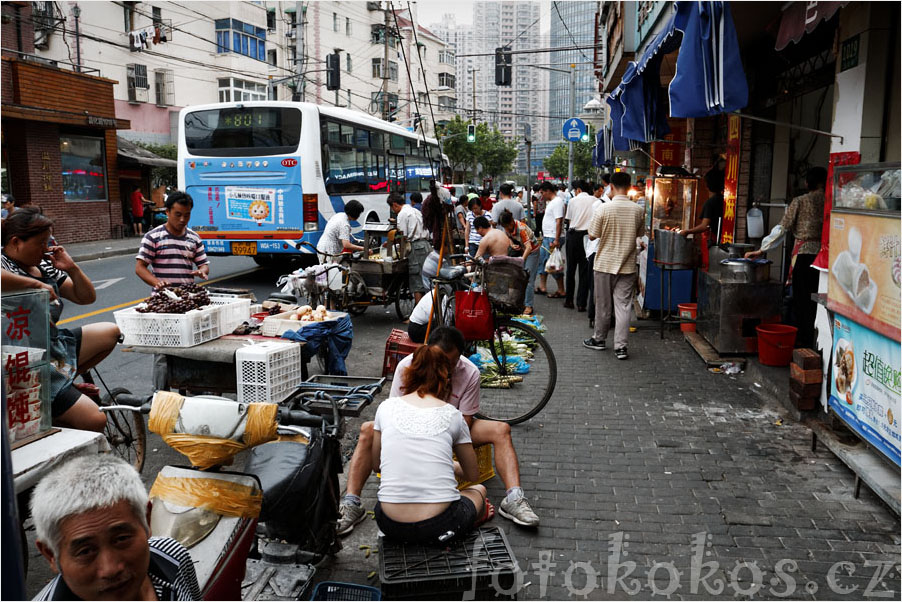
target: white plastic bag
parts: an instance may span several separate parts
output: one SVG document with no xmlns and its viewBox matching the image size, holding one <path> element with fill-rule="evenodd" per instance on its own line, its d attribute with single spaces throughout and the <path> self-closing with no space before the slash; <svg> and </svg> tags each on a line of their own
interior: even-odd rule
<svg viewBox="0 0 902 602">
<path fill-rule="evenodd" d="M 549 273 L 557 273 L 564 270 L 564 258 L 559 248 L 554 248 L 551 252 L 545 266 L 545 271 Z"/>
</svg>

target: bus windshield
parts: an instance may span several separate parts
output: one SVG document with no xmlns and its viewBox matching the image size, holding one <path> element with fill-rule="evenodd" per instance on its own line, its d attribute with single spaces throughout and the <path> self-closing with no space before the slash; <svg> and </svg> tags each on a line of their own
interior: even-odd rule
<svg viewBox="0 0 902 602">
<path fill-rule="evenodd" d="M 185 145 L 191 154 L 214 156 L 224 156 L 243 155 L 250 151 L 256 155 L 275 155 L 295 152 L 298 147 L 301 131 L 301 112 L 295 108 L 277 107 L 230 107 L 192 112 L 186 115 L 184 126 Z"/>
</svg>

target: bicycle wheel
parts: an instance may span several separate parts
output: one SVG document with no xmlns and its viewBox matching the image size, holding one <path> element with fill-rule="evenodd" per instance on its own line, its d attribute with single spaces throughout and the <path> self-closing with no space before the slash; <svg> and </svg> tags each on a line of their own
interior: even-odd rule
<svg viewBox="0 0 902 602">
<path fill-rule="evenodd" d="M 398 318 L 403 321 L 409 318 L 416 304 L 413 295 L 407 286 L 403 286 L 398 292 L 395 301 L 395 307 Z"/>
<path fill-rule="evenodd" d="M 140 413 L 128 411 L 112 411 L 107 413 L 107 424 L 104 430 L 104 434 L 113 451 L 132 465 L 139 473 L 143 469 L 146 449 L 146 430 L 143 417 Z M 123 388 L 114 388 L 109 393 L 103 395 L 100 402 L 102 406 L 116 405 L 115 398 L 121 394 L 131 394 L 130 390 Z"/>
<path fill-rule="evenodd" d="M 508 318 L 502 318 L 496 324 L 493 341 L 475 341 L 472 351 L 483 357 L 481 371 L 481 394 L 479 418 L 517 424 L 526 421 L 540 412 L 548 402 L 555 388 L 557 373 L 556 359 L 550 346 L 543 336 L 532 327 Z"/>
<path fill-rule="evenodd" d="M 352 315 L 361 315 L 368 309 L 369 296 L 367 292 L 367 288 L 362 276 L 356 272 L 350 272 L 348 275 L 348 280 L 347 284 L 342 292 L 342 301 L 343 309 Z"/>
</svg>

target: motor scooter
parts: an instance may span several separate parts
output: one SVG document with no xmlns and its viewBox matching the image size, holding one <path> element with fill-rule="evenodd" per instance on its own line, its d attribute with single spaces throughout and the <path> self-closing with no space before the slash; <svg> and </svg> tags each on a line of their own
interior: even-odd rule
<svg viewBox="0 0 902 602">
<path fill-rule="evenodd" d="M 148 427 L 162 436 L 167 444 L 189 457 L 193 467 L 164 466 L 150 490 L 152 508 L 150 525 L 153 536 L 169 536 L 184 544 L 193 558 L 203 600 L 267 599 L 272 600 L 299 600 L 316 570 L 313 564 L 341 548 L 336 532 L 339 497 L 338 474 L 342 471 L 340 445 L 343 420 L 339 408 L 346 400 L 320 391 L 299 390 L 281 404 L 249 404 L 212 396 L 183 397 L 171 392 L 157 392 L 151 400 L 121 394 L 110 410 L 128 408 L 150 414 Z M 222 470 L 237 453 L 249 450 L 244 472 Z M 314 400 L 331 403 L 331 415 L 321 416 L 307 411 L 307 402 Z M 374 396 L 381 390 L 382 380 L 372 385 L 358 388 L 349 397 Z"/>
</svg>

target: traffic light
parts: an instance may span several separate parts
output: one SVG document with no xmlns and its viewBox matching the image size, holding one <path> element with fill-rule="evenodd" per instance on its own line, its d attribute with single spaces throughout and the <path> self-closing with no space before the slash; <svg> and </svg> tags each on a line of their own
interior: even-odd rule
<svg viewBox="0 0 902 602">
<path fill-rule="evenodd" d="M 467 131 L 467 143 L 474 143 L 476 140 L 476 129 L 474 124 L 469 124 Z"/>
<path fill-rule="evenodd" d="M 327 55 L 326 64 L 327 69 L 326 76 L 326 86 L 328 91 L 340 90 L 340 54 L 337 52 L 332 54 Z"/>
<path fill-rule="evenodd" d="M 505 47 L 500 47 L 495 49 L 495 82 L 496 86 L 511 86 L 512 74 L 512 58 L 511 51 Z"/>
<path fill-rule="evenodd" d="M 591 126 L 588 124 L 586 124 L 586 131 L 582 134 L 580 138 L 581 142 L 588 142 L 590 141 L 592 136 L 591 131 Z"/>
<path fill-rule="evenodd" d="M 419 126 L 423 119 L 419 113 L 415 113 L 414 115 L 413 122 L 413 129 L 416 130 Z"/>
</svg>

